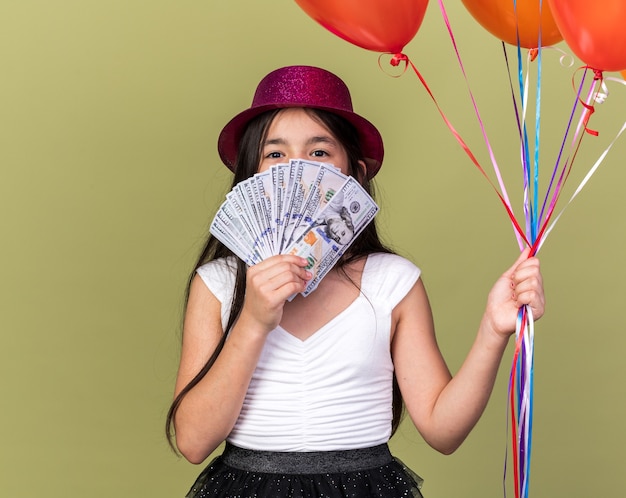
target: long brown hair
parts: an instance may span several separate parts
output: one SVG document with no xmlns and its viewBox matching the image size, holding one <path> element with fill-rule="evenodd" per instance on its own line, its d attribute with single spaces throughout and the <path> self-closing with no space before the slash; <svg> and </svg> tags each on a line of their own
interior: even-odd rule
<svg viewBox="0 0 626 498">
<path fill-rule="evenodd" d="M 215 350 L 195 377 L 180 391 L 171 404 L 166 420 L 166 433 L 170 446 L 176 451 L 174 443 L 174 419 L 183 399 L 203 378 L 215 362 L 223 347 L 229 331 L 237 319 L 242 309 L 245 294 L 247 266 L 216 238 L 210 235 L 189 277 L 186 294 L 185 305 L 188 299 L 190 286 L 197 269 L 211 260 L 232 256 L 236 260 L 237 268 L 231 310 L 226 327 Z M 256 174 L 261 158 L 261 149 L 272 121 L 281 110 L 277 109 L 258 116 L 249 123 L 240 141 L 232 186 Z M 357 130 L 348 122 L 336 114 L 316 109 L 304 109 L 310 116 L 328 129 L 345 148 L 349 163 L 349 174 L 360 180 L 365 190 L 374 198 L 374 187 L 362 172 L 360 164 L 364 159 L 361 150 Z M 349 263 L 373 253 L 383 252 L 388 253 L 393 252 L 383 244 L 379 237 L 375 223 L 368 224 L 350 247 L 349 251 L 338 261 L 336 268 L 344 270 Z M 393 381 L 392 433 L 394 434 L 402 418 L 403 404 L 398 385 L 394 374 Z"/>
</svg>

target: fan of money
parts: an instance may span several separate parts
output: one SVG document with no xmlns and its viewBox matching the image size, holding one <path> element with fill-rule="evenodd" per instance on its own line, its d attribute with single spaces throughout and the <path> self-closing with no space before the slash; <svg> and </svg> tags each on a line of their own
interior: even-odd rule
<svg viewBox="0 0 626 498">
<path fill-rule="evenodd" d="M 278 164 L 239 183 L 227 194 L 210 227 L 210 232 L 250 267 L 275 254 L 293 254 L 309 260 L 307 268 L 313 275 L 302 294 L 305 296 L 312 292 L 353 241 L 372 220 L 378 211 L 376 204 L 354 177 L 344 175 L 331 164 L 296 159 L 284 164 Z"/>
</svg>

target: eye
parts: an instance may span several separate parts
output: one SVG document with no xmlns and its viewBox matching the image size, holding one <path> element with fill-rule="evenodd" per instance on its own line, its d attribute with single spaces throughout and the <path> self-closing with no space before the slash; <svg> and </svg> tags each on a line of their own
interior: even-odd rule
<svg viewBox="0 0 626 498">
<path fill-rule="evenodd" d="M 327 152 L 323 150 L 314 150 L 311 154 L 312 156 L 317 157 L 325 157 L 329 156 L 328 152 Z"/>
<path fill-rule="evenodd" d="M 264 156 L 267 159 L 278 159 L 282 157 L 283 156 L 281 152 L 274 151 L 269 153 Z"/>
</svg>

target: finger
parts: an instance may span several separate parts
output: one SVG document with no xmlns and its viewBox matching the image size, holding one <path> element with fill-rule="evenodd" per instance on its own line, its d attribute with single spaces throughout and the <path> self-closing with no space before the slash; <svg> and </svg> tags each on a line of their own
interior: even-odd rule
<svg viewBox="0 0 626 498">
<path fill-rule="evenodd" d="M 516 286 L 523 282 L 528 281 L 542 285 L 542 278 L 539 260 L 536 258 L 531 258 L 522 262 L 514 271 L 511 276 L 511 280 L 514 284 Z"/>
<path fill-rule="evenodd" d="M 542 291 L 543 287 L 543 282 L 540 274 L 533 273 L 520 280 L 516 281 L 515 282 L 514 288 L 517 293 L 520 293 L 528 291 Z"/>
<path fill-rule="evenodd" d="M 306 282 L 312 278 L 312 274 L 300 266 L 301 262 L 298 260 L 295 265 L 292 259 L 277 259 L 268 265 L 260 266 L 253 271 L 249 271 L 248 279 L 250 287 L 263 294 L 273 293 L 280 290 L 279 295 L 273 297 L 267 296 L 273 301 L 285 297 L 285 293 L 294 293 L 301 292 L 306 284 Z"/>
<path fill-rule="evenodd" d="M 532 311 L 534 319 L 537 320 L 543 316 L 545 309 L 545 304 L 541 298 L 540 300 L 537 296 L 529 295 L 521 295 L 517 301 L 517 305 L 518 309 L 523 306 L 529 307 Z"/>
<path fill-rule="evenodd" d="M 278 289 L 291 283 L 295 283 L 299 285 L 305 284 L 308 279 L 306 278 L 308 275 L 310 280 L 310 273 L 299 267 L 291 265 L 284 270 L 276 274 L 267 281 L 268 287 L 270 289 Z"/>
<path fill-rule="evenodd" d="M 307 259 L 300 256 L 288 254 L 284 254 L 282 255 L 278 255 L 274 257 L 278 260 L 292 263 L 302 267 L 306 266 L 308 264 L 308 260 Z"/>
<path fill-rule="evenodd" d="M 537 317 L 542 315 L 545 307 L 545 297 L 542 282 L 540 278 L 529 278 L 517 285 L 514 290 L 514 298 L 518 306 L 527 305 L 533 308 L 534 313 Z"/>
<path fill-rule="evenodd" d="M 299 256 L 291 255 L 274 255 L 256 264 L 252 268 L 262 269 L 266 269 L 282 263 L 290 263 L 302 267 L 306 266 L 309 263 L 306 259 Z"/>
<path fill-rule="evenodd" d="M 254 276 L 263 274 L 264 278 L 270 279 L 279 273 L 293 269 L 303 269 L 308 263 L 306 259 L 296 256 L 279 255 L 267 259 L 255 265 L 249 269 L 249 274 Z"/>
<path fill-rule="evenodd" d="M 528 260 L 528 256 L 530 252 L 530 248 L 526 247 L 519 255 L 516 260 L 511 266 L 505 273 L 505 275 L 511 276 L 519 266 L 523 263 Z"/>
</svg>

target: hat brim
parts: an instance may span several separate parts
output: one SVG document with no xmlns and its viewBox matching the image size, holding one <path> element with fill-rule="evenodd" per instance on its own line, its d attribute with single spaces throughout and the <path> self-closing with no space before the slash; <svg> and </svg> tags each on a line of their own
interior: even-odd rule
<svg viewBox="0 0 626 498">
<path fill-rule="evenodd" d="M 218 138 L 218 150 L 221 160 L 233 172 L 236 161 L 239 142 L 248 123 L 257 116 L 271 110 L 301 107 L 318 109 L 330 112 L 343 117 L 355 127 L 358 133 L 362 150 L 366 163 L 368 180 L 373 178 L 378 172 L 382 164 L 384 153 L 384 148 L 382 138 L 376 127 L 366 119 L 355 113 L 339 109 L 321 106 L 305 106 L 297 104 L 290 105 L 280 104 L 267 104 L 247 109 L 237 115 L 226 124 Z"/>
</svg>

